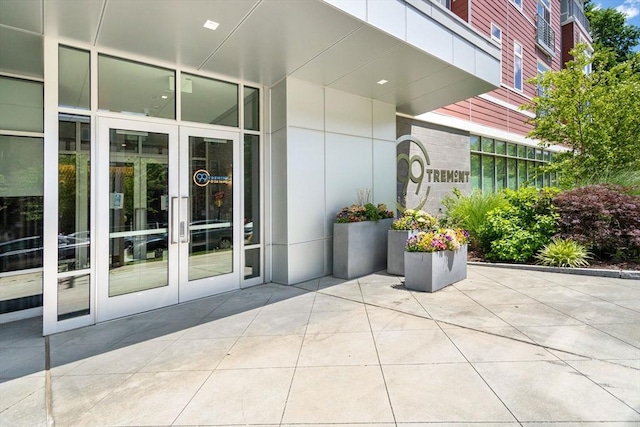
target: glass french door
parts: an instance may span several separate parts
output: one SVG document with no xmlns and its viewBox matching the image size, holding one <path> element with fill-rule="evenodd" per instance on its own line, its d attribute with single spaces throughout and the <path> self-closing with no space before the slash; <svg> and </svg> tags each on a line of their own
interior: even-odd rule
<svg viewBox="0 0 640 427">
<path fill-rule="evenodd" d="M 100 117 L 98 124 L 98 165 L 97 238 L 98 252 L 96 321 L 103 321 L 170 305 L 239 287 L 238 265 L 239 231 L 235 226 L 234 215 L 239 211 L 233 191 L 234 176 L 238 153 L 238 136 L 233 133 L 183 128 L 176 126 Z"/>
<path fill-rule="evenodd" d="M 240 261 L 242 230 L 243 230 L 240 213 L 240 194 L 233 190 L 239 186 L 239 137 L 238 133 L 204 129 L 180 127 L 180 158 L 179 201 L 173 198 L 172 202 L 179 204 L 180 217 L 173 229 L 178 231 L 180 267 L 179 265 L 180 301 L 185 301 L 239 288 L 241 278 L 239 269 Z"/>
</svg>

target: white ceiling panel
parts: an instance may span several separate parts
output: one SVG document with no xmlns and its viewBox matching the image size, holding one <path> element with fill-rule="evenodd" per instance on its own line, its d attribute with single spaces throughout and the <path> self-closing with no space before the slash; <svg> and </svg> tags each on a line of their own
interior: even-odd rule
<svg viewBox="0 0 640 427">
<path fill-rule="evenodd" d="M 97 43 L 100 46 L 121 50 L 193 68 L 198 68 L 218 47 L 231 33 L 259 0 L 191 0 L 187 1 L 129 0 L 108 0 Z M 214 31 L 202 27 L 206 20 L 213 20 L 221 25 Z"/>
<path fill-rule="evenodd" d="M 486 92 L 494 89 L 494 86 L 486 82 L 480 80 L 467 74 L 467 78 L 462 80 L 455 80 L 455 83 L 446 86 L 442 86 L 433 91 L 426 93 L 415 92 L 421 95 L 410 100 L 410 101 L 397 105 L 397 111 L 412 115 L 419 115 L 421 111 L 425 112 L 434 110 L 443 106 L 457 102 L 463 99 L 469 98 L 469 94 L 473 93 L 477 94 Z"/>
<path fill-rule="evenodd" d="M 41 34 L 43 33 L 42 22 L 43 24 L 42 0 L 0 0 L 0 25 L 6 25 L 11 27 L 18 28 Z"/>
<path fill-rule="evenodd" d="M 47 0 L 45 3 L 45 31 L 47 35 L 52 35 L 81 41 L 84 43 L 93 43 L 100 20 L 100 18 L 105 0 L 84 0 L 80 1 L 58 0 Z"/>
<path fill-rule="evenodd" d="M 363 25 L 338 43 L 332 46 L 294 72 L 292 76 L 300 79 L 312 81 L 324 85 L 329 85 L 359 68 L 399 46 L 401 42 L 386 34 L 372 28 L 367 25 Z"/>
<path fill-rule="evenodd" d="M 386 94 L 399 90 L 412 82 L 417 81 L 447 68 L 449 64 L 423 53 L 419 55 L 415 49 L 405 44 L 397 49 L 393 50 L 360 68 L 330 85 L 333 88 L 359 94 L 359 95 L 376 99 L 381 99 Z M 380 85 L 376 83 L 383 79 L 388 81 L 385 85 Z"/>
<path fill-rule="evenodd" d="M 220 48 L 203 67 L 204 70 L 235 76 L 248 80 L 271 85 L 299 68 L 361 26 L 361 22 L 320 1 L 280 0 L 264 0 Z"/>
</svg>

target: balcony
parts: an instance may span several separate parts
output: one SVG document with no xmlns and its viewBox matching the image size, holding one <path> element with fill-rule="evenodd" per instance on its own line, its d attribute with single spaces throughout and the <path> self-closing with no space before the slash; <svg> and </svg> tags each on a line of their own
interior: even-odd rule
<svg viewBox="0 0 640 427">
<path fill-rule="evenodd" d="M 589 22 L 584 13 L 582 4 L 575 0 L 562 0 L 561 7 L 561 22 L 563 25 L 572 18 L 576 21 L 579 22 L 587 33 L 590 33 L 590 26 Z"/>
<path fill-rule="evenodd" d="M 555 31 L 551 27 L 549 23 L 545 21 L 542 17 L 538 16 L 537 20 L 536 43 L 539 47 L 553 57 L 555 54 Z"/>
</svg>

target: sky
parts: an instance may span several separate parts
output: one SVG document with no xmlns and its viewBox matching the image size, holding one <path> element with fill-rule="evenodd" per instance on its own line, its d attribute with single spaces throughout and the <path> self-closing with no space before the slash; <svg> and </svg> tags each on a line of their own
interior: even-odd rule
<svg viewBox="0 0 640 427">
<path fill-rule="evenodd" d="M 594 0 L 593 3 L 603 8 L 613 8 L 621 12 L 627 16 L 627 23 L 633 25 L 640 27 L 640 0 Z"/>
</svg>

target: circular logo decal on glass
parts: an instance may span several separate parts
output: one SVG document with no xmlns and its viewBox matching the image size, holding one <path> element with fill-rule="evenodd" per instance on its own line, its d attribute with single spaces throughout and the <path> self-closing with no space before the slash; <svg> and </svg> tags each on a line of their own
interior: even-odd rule
<svg viewBox="0 0 640 427">
<path fill-rule="evenodd" d="M 210 181 L 210 177 L 209 172 L 203 169 L 199 170 L 195 171 L 193 175 L 193 182 L 198 186 L 199 186 L 203 187 L 208 185 Z"/>
</svg>

